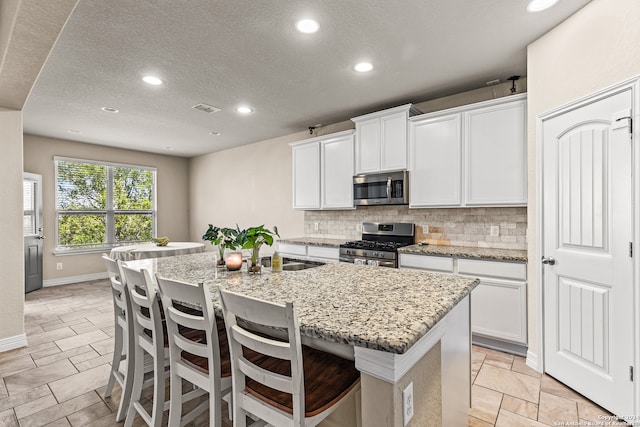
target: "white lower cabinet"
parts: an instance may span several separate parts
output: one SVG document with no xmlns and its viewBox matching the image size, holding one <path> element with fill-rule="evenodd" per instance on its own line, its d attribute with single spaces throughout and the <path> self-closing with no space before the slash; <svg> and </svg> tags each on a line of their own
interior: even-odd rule
<svg viewBox="0 0 640 427">
<path fill-rule="evenodd" d="M 307 247 L 307 255 L 309 258 L 316 259 L 337 261 L 339 258 L 339 248 L 335 247 L 331 247 L 311 245 Z"/>
<path fill-rule="evenodd" d="M 399 263 L 399 268 L 408 268 L 421 269 L 439 272 L 443 272 L 454 273 L 454 260 L 452 257 L 434 256 L 407 254 L 400 254 Z"/>
<path fill-rule="evenodd" d="M 526 354 L 527 346 L 526 278 L 526 263 L 455 258 L 451 257 L 408 254 L 400 254 L 399 262 L 400 268 L 411 268 L 480 278 L 480 283 L 471 293 L 471 312 L 472 342 L 522 355 Z"/>
<path fill-rule="evenodd" d="M 278 247 L 279 253 L 284 257 L 330 262 L 337 261 L 339 258 L 339 247 L 327 246 L 309 245 L 293 243 L 279 242 Z"/>
<path fill-rule="evenodd" d="M 278 245 L 278 249 L 279 253 L 283 256 L 294 257 L 306 257 L 307 253 L 307 246 L 303 244 L 298 244 L 279 242 Z"/>
</svg>

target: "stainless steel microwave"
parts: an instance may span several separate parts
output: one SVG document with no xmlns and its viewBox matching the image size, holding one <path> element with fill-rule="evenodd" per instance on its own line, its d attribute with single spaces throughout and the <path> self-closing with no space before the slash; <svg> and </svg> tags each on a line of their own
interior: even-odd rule
<svg viewBox="0 0 640 427">
<path fill-rule="evenodd" d="M 409 195 L 408 188 L 408 171 L 398 171 L 396 172 L 366 174 L 354 176 L 353 183 L 354 205 L 399 205 L 408 204 L 408 199 Z"/>
</svg>

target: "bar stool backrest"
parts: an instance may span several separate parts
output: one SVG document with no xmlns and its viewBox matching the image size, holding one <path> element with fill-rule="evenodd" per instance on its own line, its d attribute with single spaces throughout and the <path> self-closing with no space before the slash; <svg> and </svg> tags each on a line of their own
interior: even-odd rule
<svg viewBox="0 0 640 427">
<path fill-rule="evenodd" d="M 220 294 L 230 347 L 232 367 L 234 410 L 234 421 L 244 416 L 243 409 L 273 425 L 291 425 L 298 426 L 305 425 L 305 404 L 302 350 L 298 320 L 294 311 L 293 303 L 276 304 L 225 290 L 220 288 Z M 291 419 L 265 405 L 244 392 L 246 377 L 273 389 L 291 394 L 293 401 L 293 414 Z M 243 346 L 260 354 L 288 361 L 291 367 L 291 376 L 282 375 L 262 368 L 246 358 L 243 353 Z M 256 333 L 245 326 L 253 323 L 268 327 L 287 330 L 288 343 Z M 248 322 L 238 322 L 239 318 Z"/>
</svg>

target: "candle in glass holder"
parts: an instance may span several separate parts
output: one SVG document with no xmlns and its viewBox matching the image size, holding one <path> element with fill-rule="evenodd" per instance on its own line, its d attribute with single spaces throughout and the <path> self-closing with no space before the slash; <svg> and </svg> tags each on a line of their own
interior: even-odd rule
<svg viewBox="0 0 640 427">
<path fill-rule="evenodd" d="M 225 261 L 226 267 L 229 271 L 235 271 L 240 269 L 242 265 L 242 253 L 238 252 L 233 252 L 228 254 Z"/>
</svg>

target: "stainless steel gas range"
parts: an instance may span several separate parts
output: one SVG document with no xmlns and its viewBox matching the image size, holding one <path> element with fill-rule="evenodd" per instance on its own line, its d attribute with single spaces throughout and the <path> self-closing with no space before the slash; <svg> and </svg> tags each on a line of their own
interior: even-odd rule
<svg viewBox="0 0 640 427">
<path fill-rule="evenodd" d="M 397 249 L 414 243 L 415 228 L 414 224 L 408 223 L 381 223 L 365 222 L 363 225 L 362 240 L 348 242 L 339 246 L 339 260 L 342 262 L 376 266 L 397 268 L 398 264 L 398 256 Z"/>
</svg>

